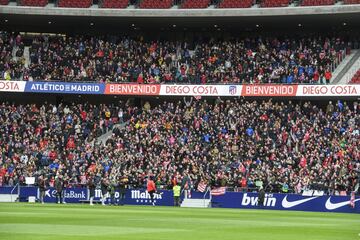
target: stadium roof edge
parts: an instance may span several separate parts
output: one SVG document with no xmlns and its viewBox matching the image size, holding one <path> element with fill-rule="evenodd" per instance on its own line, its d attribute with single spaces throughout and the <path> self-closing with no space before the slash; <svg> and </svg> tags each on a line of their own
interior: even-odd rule
<svg viewBox="0 0 360 240">
<path fill-rule="evenodd" d="M 111 17 L 240 17 L 263 16 L 285 16 L 308 15 L 334 14 L 355 13 L 360 13 L 360 5 L 334 5 L 332 6 L 322 6 L 300 7 L 259 8 L 233 9 L 152 9 L 110 9 L 88 8 L 83 9 L 79 8 L 37 7 L 11 6 L 0 6 L 0 14 L 34 15 L 62 16 Z"/>
</svg>

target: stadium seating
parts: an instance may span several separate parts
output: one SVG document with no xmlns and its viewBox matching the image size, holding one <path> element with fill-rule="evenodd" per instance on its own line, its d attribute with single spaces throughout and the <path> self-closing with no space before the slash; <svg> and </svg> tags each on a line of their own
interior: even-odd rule
<svg viewBox="0 0 360 240">
<path fill-rule="evenodd" d="M 260 5 L 262 7 L 266 8 L 281 7 L 285 7 L 289 5 L 290 0 L 263 0 Z"/>
<path fill-rule="evenodd" d="M 22 6 L 30 6 L 43 7 L 47 5 L 48 4 L 48 0 L 22 0 L 18 3 Z"/>
<path fill-rule="evenodd" d="M 58 5 L 58 7 L 77 8 L 89 8 L 92 4 L 92 0 L 59 0 Z"/>
<path fill-rule="evenodd" d="M 210 4 L 210 0 L 195 0 L 197 1 L 191 0 L 184 0 L 181 5 L 181 8 L 189 9 L 202 8 L 207 8 Z"/>
<path fill-rule="evenodd" d="M 301 4 L 301 6 L 315 6 L 330 5 L 334 5 L 336 1 L 334 0 L 303 0 Z"/>
<path fill-rule="evenodd" d="M 139 8 L 148 9 L 166 9 L 171 8 L 173 4 L 173 0 L 142 0 L 139 5 Z"/>
<path fill-rule="evenodd" d="M 222 0 L 218 5 L 219 8 L 250 8 L 253 4 L 254 1 L 252 0 Z"/>
<path fill-rule="evenodd" d="M 129 4 L 129 0 L 104 0 L 98 5 L 102 8 L 126 8 Z"/>
<path fill-rule="evenodd" d="M 9 4 L 9 0 L 0 0 L 0 5 L 8 5 Z"/>
<path fill-rule="evenodd" d="M 360 0 L 344 0 L 343 3 L 344 4 L 360 4 Z"/>
<path fill-rule="evenodd" d="M 350 83 L 355 84 L 360 84 L 360 69 L 359 69 L 352 78 L 350 82 Z"/>
</svg>

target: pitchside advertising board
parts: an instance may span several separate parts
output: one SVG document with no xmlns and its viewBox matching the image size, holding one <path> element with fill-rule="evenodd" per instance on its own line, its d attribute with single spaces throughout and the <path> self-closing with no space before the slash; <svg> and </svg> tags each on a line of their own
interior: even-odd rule
<svg viewBox="0 0 360 240">
<path fill-rule="evenodd" d="M 356 213 L 360 213 L 360 203 L 356 203 L 356 202 L 360 201 L 359 195 L 355 198 L 355 209 L 350 206 L 350 196 L 314 196 L 310 197 L 294 194 L 266 194 L 264 202 L 264 209 L 283 210 L 315 211 L 322 212 L 333 212 Z M 225 195 L 213 197 L 212 203 L 213 207 L 236 208 L 244 208 L 249 209 L 261 207 L 257 206 L 258 197 L 257 193 L 247 193 L 227 192 Z"/>
<path fill-rule="evenodd" d="M 148 84 L 143 84 L 129 83 L 125 84 L 107 83 L 79 83 L 57 82 L 36 82 L 14 81 L 0 81 L 0 92 L 19 92 L 42 93 L 75 94 L 90 94 L 113 95 L 150 96 L 214 96 L 212 97 L 220 96 L 237 97 L 241 96 L 248 97 L 334 97 L 342 96 L 347 97 L 360 97 L 360 85 L 292 85 L 272 84 L 252 85 L 248 84 L 242 85 L 192 85 Z"/>
<path fill-rule="evenodd" d="M 360 213 L 360 196 L 356 196 L 354 202 L 356 207 L 352 208 L 350 205 L 350 196 L 305 196 L 294 194 L 266 194 L 263 208 L 257 205 L 258 199 L 258 193 L 225 192 L 225 195 L 217 196 L 212 196 L 212 207 L 227 208 L 257 209 L 261 208 L 265 209 L 282 210 L 293 210 L 304 211 L 327 212 Z M 135 205 L 151 205 L 150 196 L 144 189 L 127 189 L 124 204 Z M 82 200 L 89 200 L 89 194 L 88 189 L 84 188 L 69 188 L 64 191 L 65 201 L 68 203 L 78 203 Z M 160 194 L 155 195 L 156 205 L 163 206 L 173 206 L 173 191 L 162 190 Z M 20 192 L 20 201 L 27 201 L 29 196 L 39 197 L 39 192 L 37 187 L 21 187 Z M 50 188 L 45 191 L 45 202 L 50 202 L 54 203 L 56 200 L 56 189 Z M 192 198 L 202 199 L 204 193 L 196 192 L 192 192 Z M 0 194 L 8 194 L 10 187 L 1 187 Z M 101 190 L 96 190 L 95 195 L 95 200 L 101 200 Z M 119 202 L 119 193 L 115 192 L 115 201 Z"/>
</svg>

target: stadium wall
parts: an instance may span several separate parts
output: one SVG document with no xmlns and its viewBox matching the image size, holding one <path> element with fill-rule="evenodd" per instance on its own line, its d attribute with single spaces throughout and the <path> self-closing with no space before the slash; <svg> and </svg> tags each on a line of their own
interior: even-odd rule
<svg viewBox="0 0 360 240">
<path fill-rule="evenodd" d="M 103 17 L 168 17 L 172 18 L 181 17 L 239 17 L 262 16 L 282 16 L 311 15 L 318 14 L 316 15 L 335 14 L 356 13 L 360 12 L 360 5 L 342 5 L 298 7 L 288 7 L 266 8 L 222 9 L 172 9 L 151 9 L 112 9 L 90 8 L 70 8 L 48 7 L 44 8 L 21 6 L 0 6 L 0 14 L 31 15 L 65 16 L 80 16 Z"/>
</svg>

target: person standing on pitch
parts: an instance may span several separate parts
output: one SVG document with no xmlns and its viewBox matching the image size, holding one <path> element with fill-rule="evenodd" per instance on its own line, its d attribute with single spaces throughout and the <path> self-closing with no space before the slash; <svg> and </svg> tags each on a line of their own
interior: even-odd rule
<svg viewBox="0 0 360 240">
<path fill-rule="evenodd" d="M 64 182 L 62 178 L 62 175 L 58 175 L 58 176 L 55 180 L 56 197 L 56 201 L 59 205 L 62 201 L 62 203 L 66 203 L 62 200 L 64 200 L 63 195 L 64 186 Z"/>
<path fill-rule="evenodd" d="M 94 177 L 92 173 L 89 177 L 87 184 L 88 185 L 90 200 L 90 204 L 91 206 L 94 205 L 93 202 L 93 200 L 95 196 L 95 190 L 96 186 L 94 181 Z"/>
<path fill-rule="evenodd" d="M 184 197 L 185 199 L 190 198 L 191 198 L 191 179 L 187 171 L 185 173 L 184 171 L 184 176 L 182 180 L 182 186 L 181 186 L 184 192 Z"/>
<path fill-rule="evenodd" d="M 111 181 L 110 182 L 110 186 L 109 184 L 108 190 L 110 197 L 110 205 L 116 205 L 115 198 L 115 190 L 117 186 L 116 182 L 113 180 Z"/>
<path fill-rule="evenodd" d="M 151 175 L 147 182 L 147 191 L 150 195 L 151 201 L 153 206 L 155 206 L 154 197 L 155 192 L 156 194 L 156 186 L 154 182 L 154 177 L 152 176 Z"/>
<path fill-rule="evenodd" d="M 265 193 L 264 188 L 262 187 L 260 187 L 260 190 L 258 196 L 258 206 L 260 207 L 264 207 Z"/>
<path fill-rule="evenodd" d="M 39 189 L 40 193 L 40 201 L 43 205 L 44 203 L 45 194 L 46 188 L 46 180 L 47 180 L 45 176 L 46 175 L 43 175 L 39 177 L 38 182 Z"/>
<path fill-rule="evenodd" d="M 173 188 L 174 202 L 174 206 L 180 206 L 180 200 L 181 188 L 179 184 L 177 183 Z"/>
<path fill-rule="evenodd" d="M 120 205 L 124 205 L 125 198 L 127 186 L 129 180 L 127 176 L 126 175 L 125 173 L 121 178 L 120 176 L 119 185 Z"/>
<path fill-rule="evenodd" d="M 102 205 L 105 205 L 106 197 L 107 199 L 108 189 L 110 184 L 109 180 L 107 176 L 104 176 L 101 181 L 101 185 L 102 199 L 101 198 Z"/>
<path fill-rule="evenodd" d="M 63 186 L 63 190 L 62 194 L 63 198 L 63 204 L 66 204 L 66 199 L 65 201 L 66 196 L 65 192 L 67 187 L 68 187 L 69 183 L 69 178 L 66 173 L 64 174 L 66 175 L 62 176 Z"/>
</svg>

